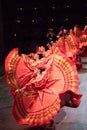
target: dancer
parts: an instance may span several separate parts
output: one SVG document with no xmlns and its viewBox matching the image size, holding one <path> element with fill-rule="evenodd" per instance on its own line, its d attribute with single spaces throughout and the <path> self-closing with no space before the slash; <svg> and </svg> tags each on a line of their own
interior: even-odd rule
<svg viewBox="0 0 87 130">
<path fill-rule="evenodd" d="M 63 27 L 64 26 L 61 26 L 59 32 L 57 36 L 57 38 L 59 38 L 68 34 L 68 30 Z"/>
<path fill-rule="evenodd" d="M 50 45 L 57 40 L 57 37 L 53 30 L 53 28 L 49 28 L 47 34 L 46 35 L 47 43 L 51 44 Z"/>
<path fill-rule="evenodd" d="M 12 110 L 14 117 L 19 124 L 25 124 L 33 126 L 47 126 L 53 119 L 56 114 L 58 114 L 62 107 L 65 106 L 75 108 L 79 106 L 81 100 L 80 100 L 82 95 L 77 93 L 77 91 L 79 87 L 79 83 L 78 72 L 77 72 L 75 64 L 65 55 L 59 51 L 58 47 L 55 46 L 55 44 L 51 44 L 53 45 L 47 50 L 46 51 L 44 47 L 39 47 L 36 52 L 37 53 L 30 53 L 29 55 L 23 54 L 19 56 L 18 52 L 18 48 L 13 49 L 7 56 L 5 60 L 5 80 L 6 84 L 10 87 L 11 92 L 10 92 L 14 99 L 13 106 L 13 110 Z M 42 57 L 38 57 L 41 53 Z"/>
</svg>

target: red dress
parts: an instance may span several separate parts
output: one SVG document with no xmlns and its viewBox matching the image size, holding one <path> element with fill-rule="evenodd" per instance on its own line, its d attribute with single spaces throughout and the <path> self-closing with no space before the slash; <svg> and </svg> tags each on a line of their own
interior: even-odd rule
<svg viewBox="0 0 87 130">
<path fill-rule="evenodd" d="M 64 35 L 66 36 L 59 37 L 58 41 L 55 42 L 57 43 L 55 43 L 58 48 L 59 48 L 62 53 L 63 53 L 71 59 L 72 59 L 75 64 L 76 64 L 78 72 L 79 71 L 81 71 L 83 66 L 81 60 L 80 61 L 81 57 L 87 57 L 87 26 L 84 27 L 84 30 L 81 30 L 77 25 L 73 28 L 75 29 L 71 29 L 68 34 Z"/>
<path fill-rule="evenodd" d="M 40 51 L 36 53 L 32 53 L 28 55 L 22 54 L 19 57 L 18 52 L 18 48 L 13 49 L 8 55 L 6 58 L 5 63 L 5 80 L 11 90 L 11 94 L 14 98 L 13 109 L 13 114 L 16 120 L 19 124 L 26 124 L 36 126 L 42 125 L 47 123 L 54 118 L 54 117 L 60 110 L 63 106 L 74 107 L 78 107 L 80 103 L 81 94 L 77 94 L 77 92 L 79 85 L 78 73 L 77 72 L 76 67 L 72 61 L 65 55 L 59 51 L 57 47 L 53 44 L 53 45 L 50 49 L 46 51 L 42 51 L 41 54 L 44 56 L 40 59 L 38 54 Z"/>
</svg>

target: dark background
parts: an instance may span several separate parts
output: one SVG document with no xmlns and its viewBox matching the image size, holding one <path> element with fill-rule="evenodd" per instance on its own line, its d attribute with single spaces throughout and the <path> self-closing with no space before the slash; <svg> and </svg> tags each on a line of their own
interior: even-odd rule
<svg viewBox="0 0 87 130">
<path fill-rule="evenodd" d="M 35 46 L 37 45 L 41 45 L 46 44 L 46 37 L 47 29 L 51 27 L 54 29 L 55 34 L 57 34 L 59 30 L 60 27 L 63 26 L 68 29 L 72 28 L 76 25 L 80 25 L 79 26 L 82 30 L 86 24 L 87 26 L 87 0 L 0 0 L 0 29 L 1 27 L 0 34 L 1 39 L 0 48 L 0 54 L 1 58 L 6 56 L 12 48 L 18 47 L 21 51 L 21 53 L 27 53 L 25 54 L 36 51 L 35 50 Z"/>
</svg>

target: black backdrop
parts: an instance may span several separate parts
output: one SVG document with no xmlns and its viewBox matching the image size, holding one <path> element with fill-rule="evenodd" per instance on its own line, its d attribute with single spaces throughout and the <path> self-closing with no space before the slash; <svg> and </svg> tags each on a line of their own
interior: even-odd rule
<svg viewBox="0 0 87 130">
<path fill-rule="evenodd" d="M 65 26 L 65 28 L 69 29 L 74 27 L 75 25 L 79 25 L 79 26 L 82 30 L 87 23 L 87 0 L 1 0 L 2 21 L 3 25 L 3 29 L 2 31 L 4 40 L 2 41 L 4 46 L 4 54 L 7 55 L 11 49 L 16 48 L 14 47 L 19 47 L 21 51 L 21 53 L 27 53 L 34 52 L 35 50 L 35 46 L 37 45 L 41 45 L 46 44 L 46 37 L 47 29 L 51 27 L 54 29 L 55 34 L 57 34 L 61 26 Z"/>
</svg>

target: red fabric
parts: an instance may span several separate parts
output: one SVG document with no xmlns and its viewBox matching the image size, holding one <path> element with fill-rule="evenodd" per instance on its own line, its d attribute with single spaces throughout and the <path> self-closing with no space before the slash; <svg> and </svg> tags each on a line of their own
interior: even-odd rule
<svg viewBox="0 0 87 130">
<path fill-rule="evenodd" d="M 63 106 L 72 107 L 77 107 L 80 105 L 81 97 L 82 95 L 77 93 L 78 87 L 79 89 L 79 84 L 78 71 L 82 69 L 82 65 L 79 61 L 78 63 L 78 58 L 81 56 L 86 56 L 87 36 L 87 26 L 85 26 L 84 30 L 82 30 L 76 25 L 73 30 L 70 30 L 69 34 L 67 34 L 59 38 L 56 42 L 49 46 L 48 44 L 48 48 L 47 52 L 43 46 L 39 47 L 36 47 L 36 53 L 31 53 L 28 55 L 23 54 L 19 56 L 18 53 L 18 48 L 13 49 L 8 55 L 6 58 L 5 63 L 5 80 L 11 91 L 11 95 L 14 97 L 13 110 L 13 114 L 17 122 L 21 124 L 25 124 L 37 126 L 38 125 L 46 124 L 52 120 L 54 116 L 58 113 Z"/>
<path fill-rule="evenodd" d="M 18 123 L 23 124 L 27 124 L 36 126 L 37 125 L 47 124 L 60 110 L 63 105 L 61 105 L 61 101 L 62 103 L 63 101 L 60 96 L 60 94 L 62 95 L 68 91 L 68 90 L 73 93 L 74 93 L 78 90 L 79 84 L 78 74 L 76 68 L 75 64 L 65 55 L 59 51 L 57 47 L 54 44 L 50 49 L 44 52 L 44 54 L 43 58 L 39 59 L 38 58 L 37 53 L 33 54 L 33 58 L 29 57 L 29 55 L 22 54 L 20 57 L 18 54 L 18 50 L 17 48 L 11 51 L 6 58 L 5 63 L 5 73 L 6 71 L 5 80 L 6 82 L 11 89 L 11 94 L 14 98 L 13 109 L 13 114 Z M 76 101 L 78 101 L 77 105 L 79 107 L 81 95 L 80 97 L 77 93 Z M 74 106 L 69 106 L 72 107 Z M 74 103 L 75 104 L 75 100 Z"/>
</svg>

